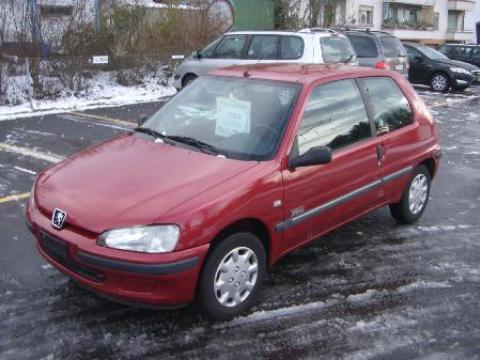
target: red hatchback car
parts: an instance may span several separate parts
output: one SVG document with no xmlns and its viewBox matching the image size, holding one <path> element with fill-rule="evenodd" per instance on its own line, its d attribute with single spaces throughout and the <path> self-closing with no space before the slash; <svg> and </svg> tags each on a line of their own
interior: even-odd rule
<svg viewBox="0 0 480 360">
<path fill-rule="evenodd" d="M 423 102 L 403 77 L 395 72 L 338 65 L 296 65 L 261 65 L 223 69 L 194 81 L 133 132 L 87 149 L 46 170 L 37 177 L 27 209 L 27 223 L 36 238 L 39 252 L 54 266 L 93 291 L 118 301 L 156 307 L 171 307 L 196 301 L 206 314 L 217 319 L 229 319 L 250 307 L 269 266 L 294 249 L 379 207 L 389 205 L 393 216 L 401 223 L 413 223 L 421 216 L 428 202 L 431 180 L 435 175 L 441 154 L 435 122 Z"/>
</svg>

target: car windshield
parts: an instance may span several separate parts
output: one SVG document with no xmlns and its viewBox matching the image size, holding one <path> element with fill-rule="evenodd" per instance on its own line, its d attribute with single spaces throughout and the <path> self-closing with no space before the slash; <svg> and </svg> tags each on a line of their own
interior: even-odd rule
<svg viewBox="0 0 480 360">
<path fill-rule="evenodd" d="M 183 143 L 202 150 L 200 144 L 211 152 L 231 158 L 242 160 L 267 160 L 275 154 L 277 148 L 300 88 L 300 84 L 275 81 L 270 81 L 254 79 L 209 76 L 198 78 L 173 98 L 143 124 L 140 130 L 144 132 L 150 131 L 154 137 L 156 133 L 168 143 Z"/>
<path fill-rule="evenodd" d="M 433 60 L 444 60 L 449 58 L 445 56 L 445 55 L 434 49 L 430 47 L 426 46 L 421 46 L 417 49 L 419 50 L 426 56 L 430 59 Z"/>
<path fill-rule="evenodd" d="M 325 63 L 341 63 L 356 62 L 356 54 L 350 42 L 347 38 L 335 36 L 330 37 L 324 37 L 320 38 L 320 42 L 323 56 Z"/>
</svg>

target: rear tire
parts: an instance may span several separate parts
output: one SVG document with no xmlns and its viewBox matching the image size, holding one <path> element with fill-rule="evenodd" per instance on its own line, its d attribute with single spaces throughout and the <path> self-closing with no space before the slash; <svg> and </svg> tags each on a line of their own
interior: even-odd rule
<svg viewBox="0 0 480 360">
<path fill-rule="evenodd" d="M 421 217 L 427 206 L 431 187 L 431 179 L 429 171 L 424 165 L 419 165 L 414 171 L 408 183 L 400 201 L 400 202 L 390 205 L 390 211 L 392 216 L 401 224 L 411 224 L 416 222 Z"/>
<path fill-rule="evenodd" d="M 215 320 L 227 320 L 239 315 L 250 307 L 265 276 L 267 262 L 265 249 L 259 238 L 250 233 L 242 232 L 233 234 L 225 238 L 215 247 L 206 260 L 199 282 L 197 293 L 197 303 L 202 313 Z"/>
<path fill-rule="evenodd" d="M 433 91 L 436 91 L 444 93 L 449 91 L 450 85 L 450 80 L 449 76 L 445 73 L 441 72 L 437 72 L 432 75 L 430 79 L 430 86 Z"/>
</svg>

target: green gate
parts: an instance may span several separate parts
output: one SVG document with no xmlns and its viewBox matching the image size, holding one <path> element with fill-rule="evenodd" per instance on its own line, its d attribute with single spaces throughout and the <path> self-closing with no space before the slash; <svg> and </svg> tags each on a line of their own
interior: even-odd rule
<svg viewBox="0 0 480 360">
<path fill-rule="evenodd" d="M 234 6 L 234 29 L 238 31 L 247 30 L 274 30 L 274 0 L 233 0 Z"/>
</svg>

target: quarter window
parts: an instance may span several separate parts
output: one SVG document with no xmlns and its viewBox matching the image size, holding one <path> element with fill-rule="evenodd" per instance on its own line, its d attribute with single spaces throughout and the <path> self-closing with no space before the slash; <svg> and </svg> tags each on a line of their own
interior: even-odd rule
<svg viewBox="0 0 480 360">
<path fill-rule="evenodd" d="M 229 35 L 224 37 L 222 41 L 216 50 L 215 55 L 216 58 L 242 58 L 242 51 L 244 47 L 247 37 L 246 35 Z"/>
<path fill-rule="evenodd" d="M 285 60 L 295 60 L 301 58 L 303 54 L 304 50 L 304 44 L 303 39 L 297 36 L 280 36 L 280 59 Z"/>
<path fill-rule="evenodd" d="M 353 80 L 340 80 L 325 85 L 321 85 L 314 89 L 309 98 L 297 135 L 298 152 L 300 156 L 313 147 L 322 146 L 329 146 L 332 150 L 344 147 L 370 137 L 371 135 L 371 129 L 368 117 L 363 100 L 357 87 Z"/>
<path fill-rule="evenodd" d="M 360 79 L 360 84 L 370 98 L 376 130 L 378 135 L 390 132 L 413 123 L 413 114 L 410 106 L 405 96 L 393 79 L 386 77 L 378 77 L 372 78 Z"/>
<path fill-rule="evenodd" d="M 356 56 L 355 52 L 350 42 L 347 38 L 343 37 L 324 37 L 320 38 L 320 42 L 321 46 L 323 59 L 325 63 L 335 63 L 355 61 L 356 60 L 355 56 Z"/>
<path fill-rule="evenodd" d="M 261 60 L 266 59 L 277 59 L 278 49 L 278 36 L 274 35 L 254 35 L 247 53 L 247 58 L 252 59 L 257 59 Z"/>
</svg>

